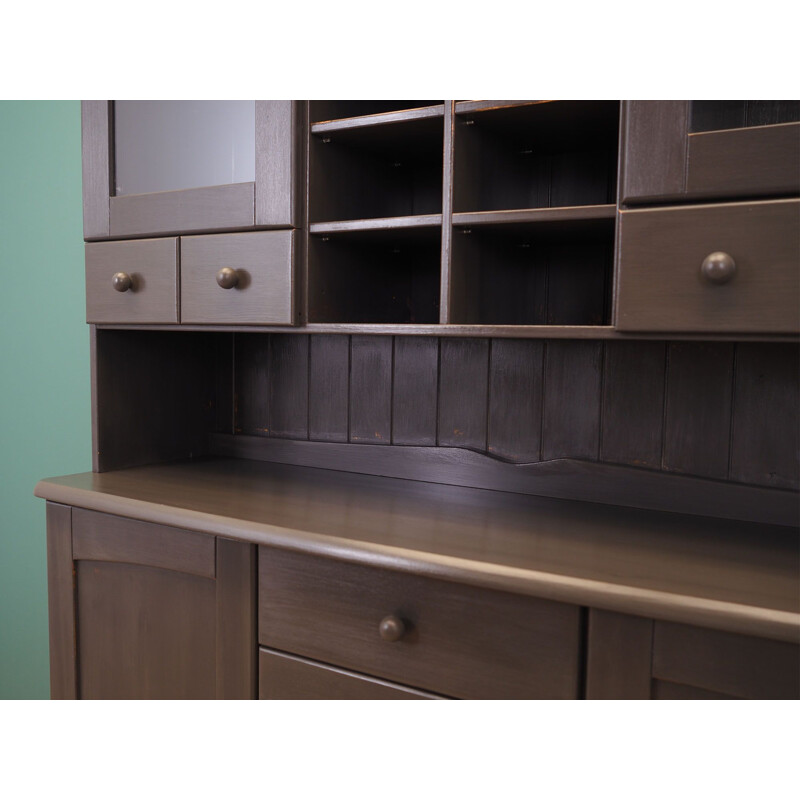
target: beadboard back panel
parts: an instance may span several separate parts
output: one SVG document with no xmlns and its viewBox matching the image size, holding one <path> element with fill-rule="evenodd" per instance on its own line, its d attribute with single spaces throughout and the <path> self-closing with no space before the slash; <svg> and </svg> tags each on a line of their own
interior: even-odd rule
<svg viewBox="0 0 800 800">
<path fill-rule="evenodd" d="M 395 444 L 462 447 L 518 463 L 574 458 L 784 489 L 800 489 L 800 351 L 798 344 L 709 342 L 526 340 L 234 333 L 234 432 L 249 435 L 390 446 Z"/>
</svg>

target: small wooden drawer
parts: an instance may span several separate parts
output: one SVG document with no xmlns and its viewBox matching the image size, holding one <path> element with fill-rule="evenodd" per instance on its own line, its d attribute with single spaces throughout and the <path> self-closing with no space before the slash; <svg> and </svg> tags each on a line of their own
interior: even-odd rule
<svg viewBox="0 0 800 800">
<path fill-rule="evenodd" d="M 800 645 L 678 624 L 657 621 L 654 626 L 652 676 L 654 680 L 655 695 L 676 698 L 680 696 L 694 698 L 699 696 L 693 689 L 703 690 L 702 695 L 714 694 L 746 699 L 800 699 Z M 671 684 L 666 690 L 658 687 L 661 681 Z"/>
<path fill-rule="evenodd" d="M 268 548 L 259 548 L 259 640 L 262 645 L 451 697 L 510 699 L 577 698 L 579 691 L 580 613 L 579 607 L 303 554 Z M 401 632 L 389 625 L 381 632 L 382 623 L 391 617 L 403 623 Z"/>
<path fill-rule="evenodd" d="M 291 229 L 265 232 L 181 237 L 181 322 L 189 324 L 215 324 L 290 325 L 295 323 L 293 265 L 295 236 Z"/>
<path fill-rule="evenodd" d="M 800 329 L 800 200 L 776 200 L 759 202 L 622 211 L 620 215 L 616 328 L 625 331 L 682 332 L 797 333 Z M 734 265 L 733 270 L 715 274 L 717 279 L 729 277 L 724 283 L 715 282 L 704 275 L 702 268 L 707 256 L 720 252 L 729 255 Z"/>
<path fill-rule="evenodd" d="M 259 700 L 410 700 L 443 699 L 435 695 L 315 662 L 262 648 L 259 653 Z"/>
<path fill-rule="evenodd" d="M 178 322 L 177 295 L 177 238 L 89 243 L 85 245 L 86 287 L 86 307 L 87 323 L 104 323 L 173 324 Z"/>
</svg>

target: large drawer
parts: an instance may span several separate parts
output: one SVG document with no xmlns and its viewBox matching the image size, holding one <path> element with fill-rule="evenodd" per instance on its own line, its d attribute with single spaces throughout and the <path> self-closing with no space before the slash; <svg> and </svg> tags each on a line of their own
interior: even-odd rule
<svg viewBox="0 0 800 800">
<path fill-rule="evenodd" d="M 261 648 L 259 652 L 259 700 L 409 700 L 442 699 L 435 695 L 293 656 Z"/>
<path fill-rule="evenodd" d="M 488 590 L 367 566 L 263 547 L 259 551 L 259 640 L 262 645 L 452 697 L 509 699 L 576 698 L 579 692 L 580 609 L 575 606 Z M 405 631 L 394 641 L 381 637 L 381 623 L 391 617 L 401 621 Z M 383 635 L 399 632 L 388 623 Z"/>
<path fill-rule="evenodd" d="M 85 245 L 86 287 L 86 309 L 87 323 L 111 323 L 166 324 L 178 322 L 177 296 L 177 238 L 89 243 Z"/>
<path fill-rule="evenodd" d="M 800 331 L 800 200 L 776 200 L 759 202 L 622 211 L 620 215 L 616 326 L 621 331 L 763 333 L 796 333 Z M 727 282 L 716 283 L 704 276 L 701 268 L 708 255 L 720 252 L 728 254 L 736 266 Z"/>
<path fill-rule="evenodd" d="M 295 323 L 293 266 L 294 250 L 294 232 L 290 230 L 264 232 L 181 237 L 181 322 L 189 324 L 220 324 L 289 325 Z"/>
</svg>

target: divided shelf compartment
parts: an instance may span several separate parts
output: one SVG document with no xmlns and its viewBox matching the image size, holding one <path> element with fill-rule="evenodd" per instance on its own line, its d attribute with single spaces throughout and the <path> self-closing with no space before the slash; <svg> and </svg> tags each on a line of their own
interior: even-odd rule
<svg viewBox="0 0 800 800">
<path fill-rule="evenodd" d="M 749 127 L 756 127 L 800 121 L 800 101 L 785 100 L 781 101 L 771 100 L 695 100 L 690 103 L 690 132 L 695 133 Z"/>
<path fill-rule="evenodd" d="M 462 101 L 449 106 L 419 101 L 314 101 L 310 102 L 309 159 L 308 319 L 309 323 L 606 326 L 610 324 L 619 137 L 619 101 Z M 448 152 L 445 124 L 449 125 L 454 110 L 452 150 Z M 448 310 L 440 317 L 440 292 L 448 291 Z M 452 220 L 442 204 L 452 187 Z M 452 245 L 442 247 L 442 236 L 450 237 L 452 224 Z"/>
</svg>

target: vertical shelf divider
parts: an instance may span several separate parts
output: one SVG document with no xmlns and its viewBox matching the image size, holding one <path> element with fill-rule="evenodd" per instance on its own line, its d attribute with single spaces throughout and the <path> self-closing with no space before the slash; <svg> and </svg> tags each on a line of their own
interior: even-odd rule
<svg viewBox="0 0 800 800">
<path fill-rule="evenodd" d="M 444 131 L 442 221 L 441 250 L 440 324 L 449 324 L 451 320 L 451 275 L 452 245 L 453 177 L 455 106 L 455 100 L 445 101 L 444 114 Z"/>
</svg>

